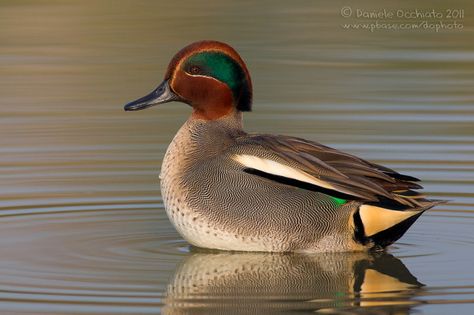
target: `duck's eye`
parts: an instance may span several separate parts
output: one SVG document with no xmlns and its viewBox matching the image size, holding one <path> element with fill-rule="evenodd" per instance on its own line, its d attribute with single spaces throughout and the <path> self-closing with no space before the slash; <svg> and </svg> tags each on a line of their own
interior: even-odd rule
<svg viewBox="0 0 474 315">
<path fill-rule="evenodd" d="M 195 75 L 201 74 L 201 68 L 198 66 L 195 65 L 191 66 L 189 70 L 190 74 Z"/>
</svg>

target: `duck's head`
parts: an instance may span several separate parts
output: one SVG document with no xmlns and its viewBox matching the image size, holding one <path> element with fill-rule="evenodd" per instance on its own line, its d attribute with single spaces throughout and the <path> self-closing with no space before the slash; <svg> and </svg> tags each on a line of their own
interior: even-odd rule
<svg viewBox="0 0 474 315">
<path fill-rule="evenodd" d="M 169 65 L 162 83 L 151 93 L 135 101 L 128 103 L 125 107 L 126 111 L 146 109 L 151 106 L 172 101 L 178 101 L 186 103 L 193 107 L 193 117 L 198 119 L 213 120 L 238 111 L 250 111 L 252 100 L 252 88 L 250 76 L 245 64 L 236 51 L 227 44 L 215 41 L 200 41 L 186 46 L 173 57 Z"/>
</svg>

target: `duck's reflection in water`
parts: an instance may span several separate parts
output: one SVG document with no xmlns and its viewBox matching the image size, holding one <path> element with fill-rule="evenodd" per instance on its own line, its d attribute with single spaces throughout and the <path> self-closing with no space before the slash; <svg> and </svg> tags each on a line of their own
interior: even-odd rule
<svg viewBox="0 0 474 315">
<path fill-rule="evenodd" d="M 306 311 L 323 313 L 406 314 L 418 302 L 411 299 L 422 286 L 403 264 L 400 260 L 387 253 L 346 253 L 313 255 L 250 253 L 232 253 L 195 251 L 182 262 L 170 282 L 165 300 L 164 314 L 250 314 L 301 313 Z"/>
</svg>

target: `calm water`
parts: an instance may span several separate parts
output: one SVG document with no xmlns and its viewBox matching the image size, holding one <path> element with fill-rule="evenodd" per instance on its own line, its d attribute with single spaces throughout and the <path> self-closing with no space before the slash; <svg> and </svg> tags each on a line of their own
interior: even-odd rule
<svg viewBox="0 0 474 315">
<path fill-rule="evenodd" d="M 469 0 L 429 6 L 412 2 L 396 6 L 391 2 L 304 2 L 238 2 L 208 1 L 204 4 L 188 0 L 178 5 L 165 1 L 1 1 L 0 6 L 0 305 L 1 313 L 88 314 L 254 314 L 301 313 L 446 314 L 472 314 L 474 310 L 474 40 L 474 7 Z M 246 128 L 251 131 L 294 135 L 322 142 L 423 179 L 427 195 L 452 201 L 427 212 L 387 254 L 277 255 L 266 254 L 210 252 L 190 248 L 172 228 L 164 212 L 157 176 L 166 147 L 191 110 L 183 104 L 173 103 L 141 112 L 127 113 L 122 110 L 123 104 L 147 93 L 160 82 L 170 57 L 184 45 L 202 38 L 224 40 L 238 49 L 252 72 L 255 90 L 254 112 L 246 115 Z M 358 10 L 464 9 L 463 30 L 347 30 L 340 24 L 367 20 L 341 17 L 341 8 L 349 5 L 354 15 Z M 396 22 L 422 22 L 422 18 L 396 20 Z"/>
</svg>

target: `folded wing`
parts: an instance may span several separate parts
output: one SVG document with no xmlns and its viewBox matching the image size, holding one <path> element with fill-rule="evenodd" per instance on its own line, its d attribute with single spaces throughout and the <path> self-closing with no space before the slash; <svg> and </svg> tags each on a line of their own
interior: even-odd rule
<svg viewBox="0 0 474 315">
<path fill-rule="evenodd" d="M 319 187 L 325 193 L 350 200 L 360 200 L 367 204 L 402 209 L 408 208 L 421 210 L 437 203 L 428 200 L 415 190 L 422 188 L 417 182 L 417 178 L 401 174 L 391 169 L 369 162 L 357 157 L 317 143 L 295 137 L 267 135 L 248 135 L 239 139 L 239 144 L 235 147 L 232 158 L 243 166 L 249 172 L 258 173 L 278 181 L 285 179 L 301 182 Z"/>
</svg>

